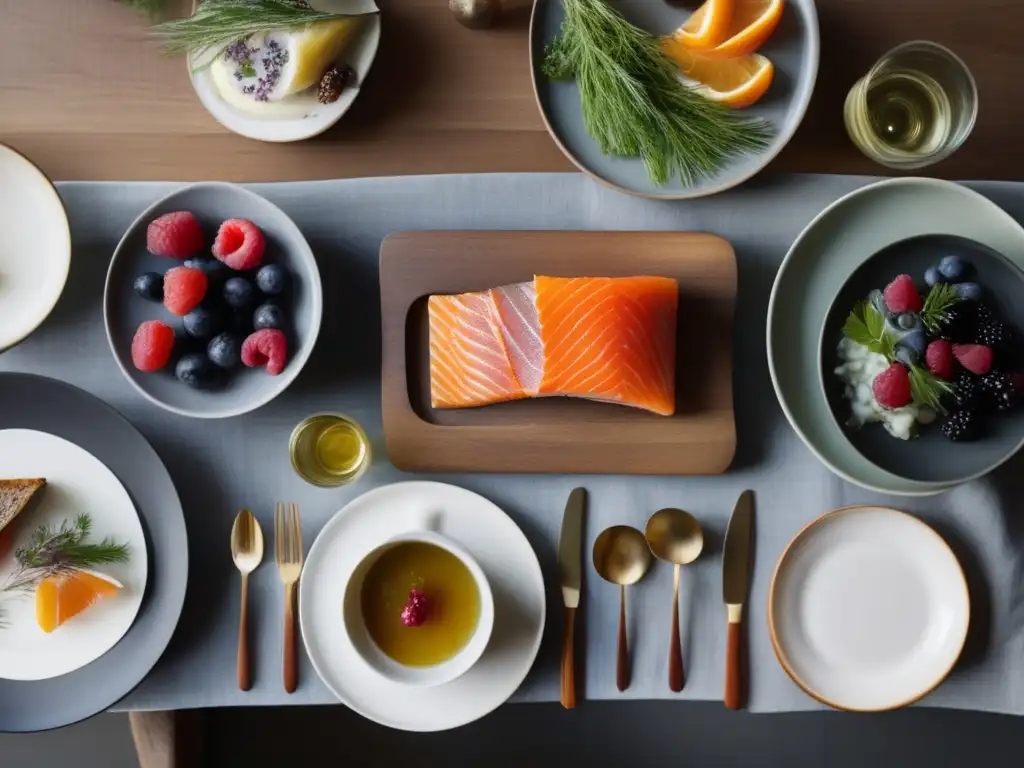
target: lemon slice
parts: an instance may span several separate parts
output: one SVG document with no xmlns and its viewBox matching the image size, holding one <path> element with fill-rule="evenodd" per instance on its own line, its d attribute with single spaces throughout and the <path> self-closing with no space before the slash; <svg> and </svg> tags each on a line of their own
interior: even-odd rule
<svg viewBox="0 0 1024 768">
<path fill-rule="evenodd" d="M 296 93 L 311 87 L 320 81 L 323 74 L 333 62 L 337 60 L 357 29 L 362 17 L 358 16 L 336 20 L 317 22 L 301 32 L 293 33 L 290 45 L 292 68 L 285 85 L 285 95 Z"/>
</svg>

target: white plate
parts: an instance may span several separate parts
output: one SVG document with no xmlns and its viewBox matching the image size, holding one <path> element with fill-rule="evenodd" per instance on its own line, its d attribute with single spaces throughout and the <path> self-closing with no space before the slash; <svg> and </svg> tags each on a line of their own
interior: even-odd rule
<svg viewBox="0 0 1024 768">
<path fill-rule="evenodd" d="M 345 704 L 367 718 L 386 726 L 409 731 L 438 731 L 457 727 L 481 718 L 505 702 L 522 683 L 533 664 L 539 648 L 545 621 L 546 599 L 542 573 L 534 551 L 516 524 L 497 506 L 477 494 L 458 487 L 432 482 L 408 482 L 377 488 L 350 502 L 326 524 L 308 553 L 300 588 L 300 623 L 307 654 L 324 683 Z M 342 624 L 342 602 L 347 581 L 364 555 L 393 536 L 426 527 L 458 542 L 473 555 L 487 575 L 494 595 L 495 613 L 493 636 L 483 656 L 469 671 L 451 683 L 429 688 L 412 687 L 388 680 L 365 663 L 353 647 Z"/>
<path fill-rule="evenodd" d="M 940 684 L 956 663 L 966 639 L 969 620 L 969 595 L 962 569 L 948 545 L 932 528 L 913 516 L 886 507 L 847 507 L 828 514 L 809 524 L 790 542 L 777 564 L 769 592 L 769 629 L 775 651 L 785 671 L 809 695 L 834 708 L 857 711 L 877 711 L 904 706 L 924 696 Z"/>
<path fill-rule="evenodd" d="M 355 86 L 346 87 L 337 101 L 326 105 L 320 103 L 314 98 L 308 100 L 308 111 L 297 117 L 254 117 L 231 106 L 221 98 L 208 68 L 193 73 L 191 64 L 187 64 L 192 85 L 203 106 L 221 125 L 236 133 L 251 139 L 269 142 L 293 142 L 313 137 L 329 129 L 347 112 L 362 89 L 378 50 L 381 33 L 381 21 L 379 13 L 372 13 L 343 55 L 344 61 L 357 73 Z M 337 12 L 364 12 L 377 9 L 372 0 L 333 0 L 333 6 L 325 2 L 313 3 L 317 7 Z"/>
<path fill-rule="evenodd" d="M 125 585 L 121 591 L 84 611 L 51 633 L 46 635 L 36 624 L 33 595 L 0 594 L 0 603 L 6 624 L 0 628 L 0 678 L 16 680 L 42 680 L 66 674 L 87 665 L 110 650 L 130 628 L 140 608 L 147 579 L 147 551 L 142 526 L 129 495 L 114 474 L 91 454 L 62 438 L 32 430 L 12 429 L 0 431 L 0 477 L 6 479 L 46 477 L 48 485 L 27 511 L 13 521 L 16 528 L 12 549 L 0 558 L 0 585 L 14 570 L 13 549 L 24 544 L 39 524 L 46 523 L 53 528 L 81 513 L 89 513 L 94 524 L 89 541 L 99 541 L 108 535 L 129 545 L 131 552 L 129 564 L 103 566 L 100 570 Z"/>
<path fill-rule="evenodd" d="M 0 352 L 22 341 L 44 321 L 57 303 L 67 279 L 71 256 L 71 241 L 69 225 L 63 205 L 55 189 L 43 173 L 27 159 L 10 148 L 0 144 Z"/>
</svg>

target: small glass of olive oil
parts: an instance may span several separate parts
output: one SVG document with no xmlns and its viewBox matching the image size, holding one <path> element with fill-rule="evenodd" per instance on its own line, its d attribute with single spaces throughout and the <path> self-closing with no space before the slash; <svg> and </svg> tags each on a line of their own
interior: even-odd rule
<svg viewBox="0 0 1024 768">
<path fill-rule="evenodd" d="M 305 419 L 293 430 L 289 444 L 289 453 L 292 466 L 303 479 L 312 484 L 323 487 L 337 487 L 354 481 L 359 478 L 371 463 L 371 445 L 364 431 L 356 421 L 342 414 L 330 413 L 320 413 Z"/>
<path fill-rule="evenodd" d="M 961 146 L 973 128 L 978 111 L 978 96 L 975 80 L 962 60 L 947 48 L 929 41 L 912 41 L 898 46 L 887 53 L 850 90 L 844 105 L 844 121 L 851 140 L 866 156 L 887 167 L 904 170 L 921 168 L 946 158 Z"/>
</svg>

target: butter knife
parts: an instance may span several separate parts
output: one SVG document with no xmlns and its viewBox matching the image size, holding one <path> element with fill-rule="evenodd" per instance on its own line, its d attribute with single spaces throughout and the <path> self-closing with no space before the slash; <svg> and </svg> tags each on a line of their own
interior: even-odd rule
<svg viewBox="0 0 1024 768">
<path fill-rule="evenodd" d="M 562 523 L 558 552 L 558 571 L 564 606 L 564 632 L 561 659 L 561 704 L 568 709 L 574 708 L 576 703 L 574 651 L 574 632 L 575 614 L 579 604 L 582 584 L 582 567 L 583 561 L 582 538 L 587 495 L 585 488 L 576 488 L 570 494 L 566 505 Z"/>
<path fill-rule="evenodd" d="M 744 605 L 748 598 L 754 543 L 754 493 L 747 489 L 739 497 L 726 532 L 723 560 L 723 595 L 728 617 L 724 704 L 729 709 L 737 710 L 744 707 L 746 688 L 743 672 L 742 622 Z"/>
</svg>

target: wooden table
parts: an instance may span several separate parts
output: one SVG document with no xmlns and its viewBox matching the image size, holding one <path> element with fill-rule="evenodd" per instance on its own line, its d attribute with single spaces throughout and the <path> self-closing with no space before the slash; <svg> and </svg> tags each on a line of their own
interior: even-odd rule
<svg viewBox="0 0 1024 768">
<path fill-rule="evenodd" d="M 112 0 L 0 0 L 0 140 L 27 154 L 55 179 L 281 180 L 407 174 L 503 171 L 560 171 L 573 169 L 545 132 L 531 89 L 527 40 L 530 0 L 504 0 L 509 12 L 502 28 L 481 32 L 466 31 L 451 18 L 445 0 L 377 0 L 384 13 L 382 45 L 363 94 L 340 124 L 320 138 L 292 145 L 261 144 L 230 134 L 205 113 L 192 91 L 181 59 L 165 59 L 145 32 L 146 20 Z M 1024 178 L 1024 143 L 1018 139 L 1024 115 L 1017 71 L 1020 29 L 1024 29 L 1024 3 L 1019 0 L 818 0 L 822 47 L 820 74 L 808 115 L 793 141 L 769 167 L 776 171 L 856 173 L 885 173 L 853 149 L 842 126 L 842 101 L 850 85 L 888 48 L 906 39 L 927 38 L 949 45 L 965 59 L 978 79 L 981 107 L 976 130 L 959 153 L 928 172 L 951 178 Z"/>
</svg>

